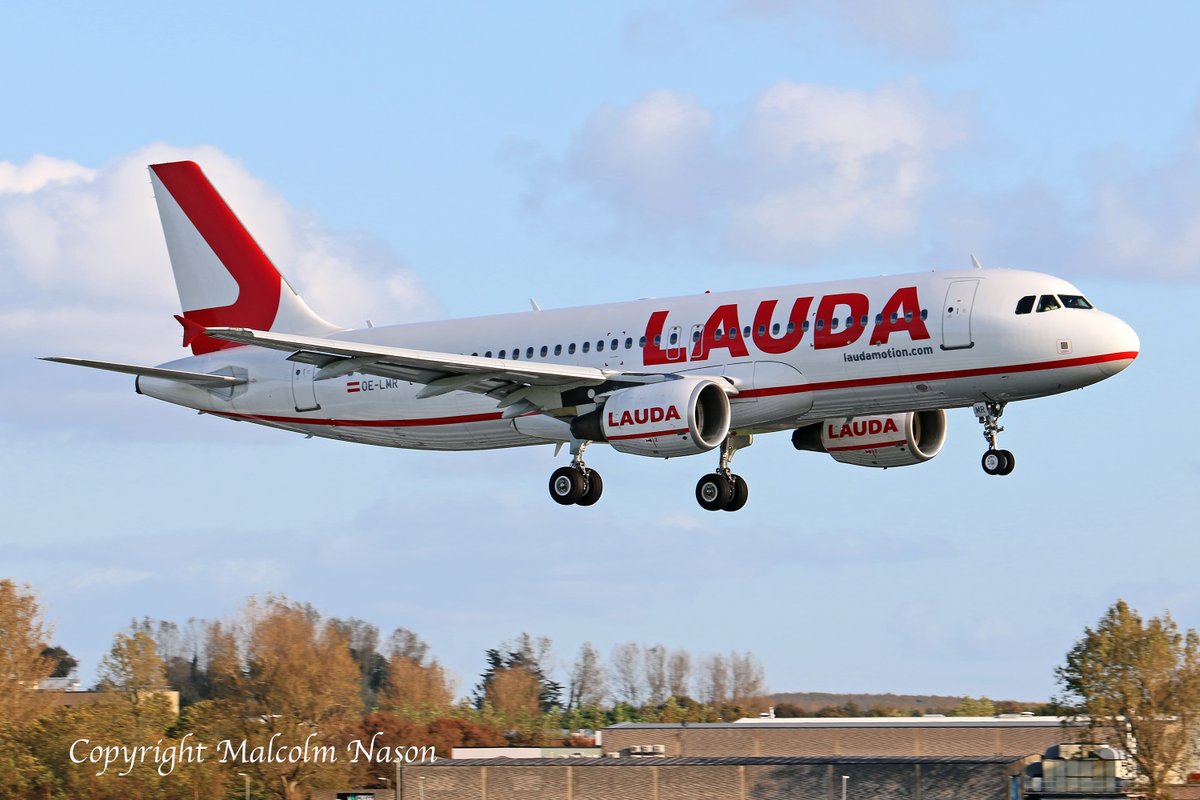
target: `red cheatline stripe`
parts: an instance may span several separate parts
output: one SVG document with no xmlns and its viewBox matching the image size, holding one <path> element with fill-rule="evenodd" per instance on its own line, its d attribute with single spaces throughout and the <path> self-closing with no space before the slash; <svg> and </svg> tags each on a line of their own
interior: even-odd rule
<svg viewBox="0 0 1200 800">
<path fill-rule="evenodd" d="M 827 452 L 833 452 L 863 450 L 876 449 L 888 447 L 905 445 L 908 440 L 898 440 L 900 441 L 886 442 L 882 443 L 840 447 L 826 447 Z"/>
<path fill-rule="evenodd" d="M 910 382 L 922 380 L 941 380 L 982 375 L 1037 371 L 1135 359 L 1138 352 L 1126 352 L 1051 362 L 1001 367 L 861 379 L 779 387 L 740 392 L 738 398 L 768 396 Z M 503 419 L 502 411 L 460 416 L 390 420 L 361 420 L 329 419 L 265 415 L 213 411 L 209 413 L 230 418 L 316 426 L 361 427 L 419 427 L 493 421 Z M 648 438 L 688 432 L 686 428 L 679 430 L 612 437 L 608 439 Z M 531 412 L 521 416 L 531 416 L 539 412 Z"/>
<path fill-rule="evenodd" d="M 685 434 L 690 430 L 685 426 L 684 428 L 674 430 L 656 431 L 647 433 L 627 434 L 606 437 L 609 441 L 635 439 L 653 438 L 663 436 Z"/>
<path fill-rule="evenodd" d="M 788 394 L 885 385 L 923 381 L 948 380 L 962 378 L 1011 373 L 1031 372 L 1091 365 L 1116 361 L 1134 360 L 1139 352 L 1131 351 L 1055 361 L 970 369 L 853 379 L 747 390 L 739 393 L 737 398 L 753 398 Z"/>
<path fill-rule="evenodd" d="M 347 427 L 417 427 L 447 425 L 489 421 L 502 419 L 502 412 L 492 412 L 479 414 L 447 417 L 377 420 L 362 420 L 309 418 L 213 411 L 209 413 L 230 418 L 266 422 L 320 426 Z"/>
</svg>

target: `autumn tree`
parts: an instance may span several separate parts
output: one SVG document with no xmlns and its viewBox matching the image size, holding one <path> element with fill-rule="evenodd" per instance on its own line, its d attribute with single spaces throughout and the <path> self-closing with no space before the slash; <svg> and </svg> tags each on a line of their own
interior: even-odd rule
<svg viewBox="0 0 1200 800">
<path fill-rule="evenodd" d="M 421 718 L 449 707 L 454 700 L 454 685 L 436 658 L 426 664 L 403 655 L 393 655 L 388 662 L 386 681 L 379 691 L 377 703 L 379 708 L 394 711 L 408 717 Z"/>
<path fill-rule="evenodd" d="M 1098 738 L 1114 737 L 1135 761 L 1150 798 L 1169 798 L 1166 786 L 1172 772 L 1190 755 L 1200 729 L 1200 637 L 1193 629 L 1181 634 L 1169 613 L 1145 621 L 1121 599 L 1104 614 L 1095 628 L 1085 628 L 1084 635 L 1067 654 L 1065 665 L 1056 669 L 1056 677 L 1063 690 L 1058 702 L 1069 712 L 1085 717 Z"/>
<path fill-rule="evenodd" d="M 56 661 L 45 653 L 50 632 L 41 615 L 41 610 L 36 598 L 27 587 L 18 587 L 12 580 L 4 579 L 0 581 L 0 735 L 18 728 L 37 715 L 45 705 L 45 698 L 32 691 L 55 669 Z"/>
<path fill-rule="evenodd" d="M 729 700 L 729 664 L 725 657 L 719 653 L 703 659 L 699 675 L 699 694 L 702 701 L 711 705 L 719 705 Z"/>
<path fill-rule="evenodd" d="M 138 722 L 144 709 L 157 698 L 161 702 L 161 692 L 167 688 L 165 669 L 154 638 L 148 629 L 150 625 L 148 620 L 142 623 L 133 622 L 130 633 L 118 633 L 109 652 L 101 660 L 99 670 L 99 686 L 100 690 L 116 692 L 128 703 L 133 719 Z"/>
<path fill-rule="evenodd" d="M 669 697 L 667 667 L 667 650 L 660 644 L 646 646 L 643 652 L 644 670 L 647 692 L 647 702 L 653 705 L 662 704 Z"/>
</svg>

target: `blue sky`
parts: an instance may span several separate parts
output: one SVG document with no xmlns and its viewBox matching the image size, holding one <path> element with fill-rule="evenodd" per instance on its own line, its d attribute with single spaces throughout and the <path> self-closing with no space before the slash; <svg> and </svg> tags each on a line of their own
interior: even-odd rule
<svg viewBox="0 0 1200 800">
<path fill-rule="evenodd" d="M 938 692 L 1039 700 L 1054 692 L 1053 670 L 1076 638 L 1119 596 L 1149 615 L 1168 609 L 1184 627 L 1200 626 L 1195 515 L 1200 443 L 1188 406 L 1197 389 L 1186 325 L 1200 298 L 1200 74 L 1191 55 L 1198 14 L 1191 3 L 1048 3 L 716 1 L 679 3 L 359 4 L 336 10 L 293 4 L 127 5 L 109 12 L 84 3 L 8 9 L 0 91 L 7 124 L 0 128 L 0 330 L 0 470 L 5 510 L 0 575 L 30 583 L 88 679 L 115 632 L 142 615 L 177 620 L 233 614 L 249 594 L 282 593 L 332 614 L 417 630 L 470 689 L 488 648 L 523 631 L 552 636 L 564 668 L 585 639 L 604 651 L 629 639 L 704 652 L 752 650 L 763 660 L 772 690 Z M 1003 442 L 1020 460 L 1012 477 L 989 480 L 977 466 L 984 440 L 968 410 L 950 412 L 950 442 L 932 463 L 880 473 L 793 451 L 786 435 L 763 437 L 736 459 L 753 492 L 742 513 L 705 514 L 691 496 L 708 456 L 659 462 L 593 448 L 588 462 L 605 473 L 606 497 L 593 509 L 557 508 L 546 495 L 551 449 L 434 455 L 318 441 L 197 416 L 134 395 L 126 378 L 37 362 L 34 355 L 62 354 L 156 363 L 178 357 L 177 304 L 144 165 L 181 156 L 197 159 L 313 308 L 347 325 L 524 310 L 531 294 L 545 307 L 968 265 L 969 259 L 1060 274 L 1140 332 L 1144 354 L 1125 374 L 1084 391 L 1008 407 Z"/>
</svg>

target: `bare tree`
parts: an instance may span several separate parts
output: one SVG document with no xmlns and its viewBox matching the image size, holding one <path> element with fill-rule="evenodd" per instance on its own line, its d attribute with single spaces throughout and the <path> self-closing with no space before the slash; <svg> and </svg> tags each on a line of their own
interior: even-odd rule
<svg viewBox="0 0 1200 800">
<path fill-rule="evenodd" d="M 667 650 L 660 644 L 644 647 L 644 661 L 646 684 L 648 691 L 648 702 L 655 705 L 665 702 L 669 695 L 667 671 Z"/>
<path fill-rule="evenodd" d="M 571 673 L 568 705 L 572 708 L 599 707 L 604 701 L 607 694 L 607 677 L 598 652 L 591 642 L 585 642 L 581 647 Z"/>
<path fill-rule="evenodd" d="M 418 634 L 404 627 L 399 627 L 389 636 L 387 654 L 389 658 L 399 656 L 406 658 L 418 664 L 422 664 L 428 652 L 429 647 Z"/>
<path fill-rule="evenodd" d="M 671 696 L 678 697 L 691 697 L 690 687 L 692 666 L 692 656 L 687 650 L 678 649 L 671 652 L 668 661 L 667 673 L 668 689 Z"/>
<path fill-rule="evenodd" d="M 718 705 L 726 702 L 729 698 L 729 664 L 725 657 L 719 653 L 706 658 L 702 661 L 699 677 L 699 691 L 701 700 L 710 705 Z"/>
<path fill-rule="evenodd" d="M 759 697 L 764 693 L 765 675 L 762 665 L 752 653 L 748 651 L 740 655 L 735 652 L 731 652 L 729 657 L 730 669 L 730 691 L 731 699 L 736 703 L 744 703 Z"/>
<path fill-rule="evenodd" d="M 613 678 L 615 683 L 613 688 L 617 699 L 633 706 L 641 705 L 643 681 L 642 658 L 641 647 L 635 642 L 628 642 L 614 646 L 611 657 Z"/>
</svg>

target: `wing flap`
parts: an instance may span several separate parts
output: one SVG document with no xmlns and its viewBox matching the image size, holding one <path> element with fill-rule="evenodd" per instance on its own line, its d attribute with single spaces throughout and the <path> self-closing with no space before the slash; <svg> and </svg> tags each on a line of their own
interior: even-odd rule
<svg viewBox="0 0 1200 800">
<path fill-rule="evenodd" d="M 324 376 L 333 377 L 354 371 L 400 378 L 433 386 L 448 378 L 454 378 L 454 389 L 487 392 L 504 383 L 551 387 L 567 385 L 586 386 L 599 385 L 621 374 L 584 366 L 525 362 L 370 344 L 334 339 L 302 336 L 237 328 L 208 328 L 205 333 L 214 338 L 246 345 L 254 345 L 293 353 L 292 360 L 318 364 Z M 338 364 L 343 360 L 349 360 L 342 367 Z M 475 380 L 467 380 L 467 376 L 475 376 Z"/>
</svg>

